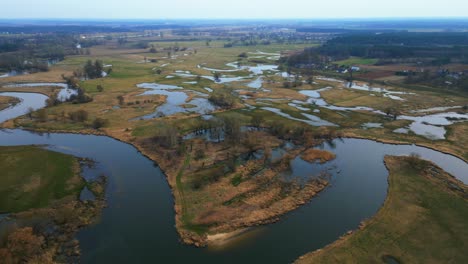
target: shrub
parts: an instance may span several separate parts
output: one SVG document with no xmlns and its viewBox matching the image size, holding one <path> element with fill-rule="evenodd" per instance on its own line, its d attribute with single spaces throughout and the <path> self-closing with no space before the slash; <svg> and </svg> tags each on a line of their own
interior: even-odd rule
<svg viewBox="0 0 468 264">
<path fill-rule="evenodd" d="M 234 186 L 238 186 L 242 181 L 242 176 L 240 174 L 236 174 L 231 180 L 231 184 Z"/>
<path fill-rule="evenodd" d="M 423 164 L 423 160 L 421 158 L 419 154 L 415 153 L 412 153 L 408 156 L 407 161 L 408 163 L 412 168 L 419 169 L 421 168 Z"/>
<path fill-rule="evenodd" d="M 74 122 L 83 122 L 87 120 L 88 118 L 88 112 L 85 110 L 76 110 L 78 111 L 70 112 L 69 114 L 69 118 Z"/>
<path fill-rule="evenodd" d="M 210 94 L 209 101 L 218 106 L 222 108 L 228 109 L 233 107 L 235 105 L 236 99 L 231 93 L 229 90 L 225 89 L 221 89 L 217 90 Z"/>
<path fill-rule="evenodd" d="M 38 110 L 37 115 L 40 122 L 46 122 L 48 119 L 48 113 L 46 109 L 45 108 L 41 108 L 43 109 Z"/>
<path fill-rule="evenodd" d="M 240 58 L 247 58 L 248 56 L 246 52 L 244 52 L 240 54 L 237 56 Z"/>
<path fill-rule="evenodd" d="M 107 126 L 109 121 L 106 119 L 101 118 L 97 118 L 93 121 L 92 126 L 95 129 L 103 128 L 101 127 Z"/>
<path fill-rule="evenodd" d="M 205 151 L 204 153 L 203 149 L 197 149 L 195 152 L 195 154 L 194 159 L 196 160 L 200 160 L 204 158 L 205 156 Z"/>
<path fill-rule="evenodd" d="M 163 123 L 156 129 L 156 133 L 155 134 L 152 138 L 153 142 L 162 147 L 169 148 L 174 148 L 178 143 L 178 129 L 173 126 L 169 124 L 165 123 Z"/>
</svg>

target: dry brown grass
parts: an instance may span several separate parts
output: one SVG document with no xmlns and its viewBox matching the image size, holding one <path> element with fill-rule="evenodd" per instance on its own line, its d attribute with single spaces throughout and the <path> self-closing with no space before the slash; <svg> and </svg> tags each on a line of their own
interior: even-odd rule
<svg viewBox="0 0 468 264">
<path fill-rule="evenodd" d="M 324 163 L 331 160 L 335 159 L 336 155 L 335 154 L 328 151 L 327 151 L 316 149 L 310 148 L 312 149 L 308 149 L 301 154 L 301 158 L 306 161 L 310 162 L 314 162 L 319 161 L 320 163 Z"/>
<path fill-rule="evenodd" d="M 4 96 L 0 96 L 0 111 L 10 106 L 19 102 L 19 100 L 17 98 Z"/>
</svg>

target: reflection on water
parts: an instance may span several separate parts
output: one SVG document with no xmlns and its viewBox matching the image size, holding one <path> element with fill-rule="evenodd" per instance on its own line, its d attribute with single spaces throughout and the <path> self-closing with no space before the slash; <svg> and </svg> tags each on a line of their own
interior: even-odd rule
<svg viewBox="0 0 468 264">
<path fill-rule="evenodd" d="M 47 96 L 41 94 L 33 93 L 6 92 L 5 92 L 0 92 L 0 96 L 5 96 L 18 98 L 21 101 L 15 105 L 0 111 L 0 124 L 10 119 L 13 119 L 20 116 L 24 115 L 28 113 L 32 110 L 37 110 L 46 106 L 46 102 L 48 98 Z"/>
<path fill-rule="evenodd" d="M 99 136 L 49 133 L 41 135 L 19 130 L 0 130 L 0 145 L 46 144 L 52 149 L 68 154 L 93 159 L 107 169 L 105 173 L 108 177 L 107 197 L 108 207 L 103 210 L 101 222 L 81 230 L 78 236 L 81 246 L 83 263 L 146 263 L 150 262 L 177 263 L 191 262 L 214 263 L 288 263 L 305 253 L 323 247 L 332 242 L 348 231 L 357 228 L 361 221 L 374 215 L 382 204 L 386 195 L 388 173 L 383 163 L 384 155 L 408 155 L 413 152 L 420 154 L 422 158 L 431 160 L 453 175 L 468 183 L 468 164 L 455 157 L 425 148 L 407 145 L 390 145 L 367 140 L 353 139 L 334 140 L 321 148 L 336 153 L 336 159 L 326 164 L 340 170 L 331 170 L 331 185 L 305 205 L 283 217 L 281 222 L 261 227 L 261 231 L 242 235 L 230 246 L 202 248 L 198 249 L 180 244 L 175 227 L 172 195 L 164 175 L 152 161 L 143 156 L 132 146 L 107 137 Z M 319 164 L 312 164 L 312 169 L 318 169 Z"/>
<path fill-rule="evenodd" d="M 337 126 L 337 125 L 330 122 L 322 119 L 316 116 L 310 114 L 302 113 L 300 113 L 308 119 L 301 119 L 293 117 L 292 116 L 288 114 L 283 112 L 279 109 L 271 107 L 262 107 L 261 109 L 269 111 L 274 113 L 280 116 L 284 117 L 288 119 L 297 121 L 305 123 L 314 126 Z"/>
<path fill-rule="evenodd" d="M 134 119 L 132 120 L 149 119 L 173 115 L 179 113 L 193 112 L 202 115 L 208 114 L 216 110 L 215 106 L 205 98 L 194 98 L 187 102 L 188 96 L 186 91 L 178 91 L 184 89 L 178 86 L 152 83 L 141 83 L 136 86 L 140 88 L 149 89 L 140 95 L 166 95 L 166 102 L 162 105 L 156 108 L 155 112 Z M 188 91 L 191 93 L 205 97 L 208 95 L 194 91 Z M 193 105 L 193 107 L 189 106 Z"/>
</svg>

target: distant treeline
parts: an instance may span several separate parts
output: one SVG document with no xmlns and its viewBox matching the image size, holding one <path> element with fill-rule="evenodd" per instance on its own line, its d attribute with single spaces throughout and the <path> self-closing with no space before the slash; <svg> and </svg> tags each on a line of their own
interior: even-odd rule
<svg viewBox="0 0 468 264">
<path fill-rule="evenodd" d="M 19 34 L 27 34 L 50 33 L 82 34 L 99 33 L 113 33 L 132 32 L 136 32 L 144 30 L 153 30 L 173 28 L 183 28 L 186 26 L 172 25 L 131 25 L 127 26 L 115 25 L 108 25 L 110 26 L 100 25 L 11 25 L 13 26 L 5 25 L 0 25 L 0 33 Z"/>
<path fill-rule="evenodd" d="M 439 58 L 453 59 L 460 62 L 468 62 L 468 33 L 442 32 L 419 33 L 411 32 L 397 32 L 393 33 L 384 33 L 380 34 L 372 33 L 347 34 L 330 40 L 324 45 L 318 48 L 318 52 L 323 55 L 330 56 L 336 60 L 345 59 L 351 56 L 384 59 L 409 58 L 428 58 L 441 59 Z"/>
<path fill-rule="evenodd" d="M 430 18 L 426 19 L 360 19 L 338 20 L 324 20 L 308 21 L 310 22 L 305 21 L 299 22 L 297 29 L 303 32 L 314 32 L 313 29 L 316 28 L 323 29 L 327 32 L 337 32 L 341 30 L 342 32 L 361 31 L 366 31 L 383 32 L 393 30 L 395 31 L 403 29 L 427 29 L 427 31 L 433 30 L 456 31 L 465 31 L 468 25 L 468 19 L 464 18 L 454 19 L 439 19 Z"/>
<path fill-rule="evenodd" d="M 64 55 L 66 55 L 67 49 L 76 49 L 77 39 L 73 35 L 69 34 L 40 34 L 32 36 L 8 36 L 0 37 L 0 53 L 9 52 L 22 51 L 30 53 L 33 53 L 34 56 L 42 58 L 63 58 Z"/>
<path fill-rule="evenodd" d="M 468 45 L 468 33 L 456 32 L 394 32 L 390 33 L 363 33 L 347 34 L 331 40 L 326 45 L 346 44 L 361 45 L 388 45 L 392 46 L 396 45 L 413 46 L 429 46 L 452 45 Z"/>
<path fill-rule="evenodd" d="M 65 56 L 79 54 L 84 51 L 77 48 L 78 42 L 83 48 L 98 44 L 95 40 L 85 40 L 79 41 L 73 34 L 37 34 L 35 35 L 31 35 L 0 36 L 0 70 L 7 71 L 13 70 L 20 71 L 43 71 L 47 70 L 49 62 L 58 61 L 63 60 Z"/>
<path fill-rule="evenodd" d="M 442 32 L 421 33 L 408 32 L 377 33 L 362 33 L 344 34 L 330 40 L 322 46 L 314 48 L 306 48 L 303 52 L 291 55 L 287 58 L 282 58 L 283 62 L 293 67 L 302 64 L 318 64 L 323 63 L 325 59 L 331 59 L 334 61 L 343 60 L 353 56 L 358 57 L 379 59 L 378 64 L 383 64 L 395 62 L 420 62 L 438 65 L 443 65 L 452 62 L 468 63 L 468 33 Z"/>
<path fill-rule="evenodd" d="M 342 34 L 347 33 L 375 33 L 376 29 L 355 29 L 335 28 L 327 28 L 307 27 L 300 27 L 296 28 L 297 33 L 298 32 L 317 33 L 338 33 Z M 379 32 L 395 32 L 399 30 L 396 30 L 387 29 L 385 30 L 379 30 Z"/>
</svg>

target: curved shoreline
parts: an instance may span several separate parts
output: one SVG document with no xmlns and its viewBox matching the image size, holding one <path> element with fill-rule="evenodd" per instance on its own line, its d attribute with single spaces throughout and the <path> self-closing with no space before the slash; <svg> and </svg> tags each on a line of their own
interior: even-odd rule
<svg viewBox="0 0 468 264">
<path fill-rule="evenodd" d="M 140 154 L 152 161 L 161 169 L 162 173 L 164 173 L 166 182 L 170 187 L 174 203 L 173 208 L 176 226 L 176 230 L 182 243 L 199 247 L 203 247 L 218 243 L 219 241 L 228 240 L 241 234 L 247 232 L 254 226 L 271 224 L 282 220 L 280 217 L 290 213 L 301 206 L 309 202 L 322 191 L 326 189 L 327 185 L 322 189 L 307 200 L 299 203 L 294 207 L 281 213 L 262 220 L 254 221 L 244 226 L 237 226 L 232 228 L 232 231 L 218 233 L 199 235 L 193 233 L 182 228 L 182 224 L 179 218 L 181 211 L 178 207 L 176 202 L 176 186 L 172 184 L 169 179 L 169 175 L 166 170 L 159 166 L 158 157 L 146 152 L 143 146 L 135 142 L 126 141 L 124 138 L 120 138 L 105 131 L 98 131 L 93 129 L 76 131 L 58 130 L 48 130 L 14 127 L 17 129 L 21 129 L 32 132 L 47 133 L 57 133 L 101 136 L 108 137 L 131 146 L 137 150 Z M 344 136 L 343 138 L 368 140 L 385 144 L 396 145 L 405 145 L 409 146 L 413 145 L 425 148 L 455 157 L 465 162 L 468 162 L 463 158 L 456 154 L 439 150 L 437 148 L 421 144 L 409 143 L 399 141 L 385 140 L 377 140 L 370 138 L 355 136 Z M 337 241 L 341 239 L 339 237 Z"/>
<path fill-rule="evenodd" d="M 350 239 L 364 230 L 369 226 L 378 222 L 385 209 L 389 204 L 391 200 L 395 194 L 390 192 L 391 184 L 391 171 L 389 163 L 387 159 L 389 158 L 391 159 L 400 157 L 402 156 L 386 155 L 383 162 L 388 172 L 387 181 L 387 194 L 384 201 L 381 206 L 375 214 L 371 217 L 367 219 L 364 219 L 356 229 L 350 230 L 344 234 L 334 241 L 325 246 L 321 248 L 304 254 L 296 259 L 293 263 L 297 264 L 306 262 L 310 262 L 310 258 L 317 256 L 324 252 L 329 251 L 335 248 L 339 247 Z M 461 186 L 460 188 L 468 188 L 466 184 L 449 173 L 442 169 L 441 169 L 444 174 L 444 176 L 454 181 L 456 185 Z M 423 160 L 436 167 L 440 169 L 433 161 L 423 159 Z"/>
<path fill-rule="evenodd" d="M 0 89 L 0 94 L 3 93 L 23 93 L 40 94 L 46 96 L 50 98 L 50 94 L 47 93 L 42 91 L 24 91 L 12 90 L 4 89 L 6 90 Z M 0 87 L 0 88 L 4 88 L 2 87 Z"/>
<path fill-rule="evenodd" d="M 27 131 L 49 133 L 62 133 L 88 135 L 105 136 L 126 144 L 130 145 L 136 149 L 142 155 L 155 163 L 161 170 L 165 176 L 166 182 L 170 187 L 172 196 L 174 201 L 173 210 L 175 216 L 176 230 L 179 235 L 180 240 L 184 243 L 199 246 L 205 246 L 217 238 L 217 235 L 222 235 L 223 239 L 238 235 L 238 231 L 257 225 L 261 225 L 273 223 L 281 220 L 280 216 L 284 215 L 296 209 L 309 201 L 319 193 L 326 188 L 327 184 L 313 195 L 309 195 L 307 201 L 297 200 L 294 206 L 290 206 L 285 210 L 269 216 L 263 219 L 252 221 L 239 225 L 226 224 L 223 230 L 234 230 L 231 232 L 224 232 L 217 234 L 207 234 L 199 235 L 184 229 L 183 224 L 180 219 L 182 210 L 175 200 L 182 199 L 181 194 L 177 193 L 177 186 L 175 178 L 176 171 L 165 170 L 158 164 L 164 164 L 164 162 L 160 162 L 162 158 L 157 154 L 147 150 L 143 144 L 130 135 L 121 134 L 115 130 L 115 133 L 104 130 L 84 129 L 75 131 L 61 130 L 55 130 L 31 128 L 21 128 L 16 126 L 15 117 L 2 123 L 0 127 L 11 128 L 19 128 Z M 422 147 L 453 156 L 465 162 L 468 161 L 460 154 L 446 149 L 442 150 L 430 144 L 420 143 L 411 143 L 406 141 L 386 139 L 379 139 L 372 137 L 367 137 L 358 135 L 354 132 L 344 132 L 344 138 L 349 138 L 369 140 L 386 144 L 397 145 L 413 145 Z M 32 91 L 24 91 L 24 93 L 31 93 L 42 94 L 49 97 L 47 93 L 40 91 L 36 92 Z M 23 84 L 19 82 L 12 85 L 20 85 Z M 2 84 L 2 88 L 10 89 Z"/>
<path fill-rule="evenodd" d="M 384 201 L 380 207 L 377 211 L 371 218 L 367 219 L 363 219 L 358 227 L 358 228 L 348 231 L 344 234 L 339 237 L 334 241 L 330 243 L 319 249 L 309 252 L 298 257 L 293 263 L 297 264 L 299 261 L 303 260 L 307 257 L 311 257 L 317 255 L 323 251 L 329 250 L 331 248 L 335 247 L 339 245 L 347 240 L 359 231 L 364 229 L 371 221 L 375 220 L 375 218 L 383 209 L 385 205 L 389 201 L 390 197 L 389 193 L 390 185 L 390 173 L 388 173 L 387 178 L 387 194 Z M 383 163 L 389 172 L 387 164 L 384 157 Z"/>
<path fill-rule="evenodd" d="M 381 143 L 393 145 L 405 145 L 409 146 L 413 145 L 426 148 L 429 149 L 445 154 L 452 156 L 464 161 L 466 163 L 468 163 L 468 160 L 464 158 L 464 157 L 457 153 L 439 149 L 433 146 L 424 144 L 425 143 L 406 143 L 403 141 L 394 140 L 380 139 L 373 138 L 356 135 L 353 132 L 349 133 L 353 135 L 349 136 L 346 136 L 347 133 L 345 131 L 345 136 L 341 137 L 343 138 L 358 139 L 362 139 L 369 140 Z"/>
</svg>

